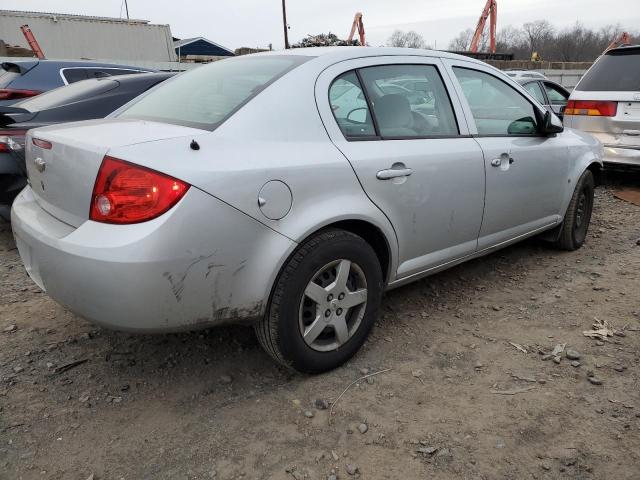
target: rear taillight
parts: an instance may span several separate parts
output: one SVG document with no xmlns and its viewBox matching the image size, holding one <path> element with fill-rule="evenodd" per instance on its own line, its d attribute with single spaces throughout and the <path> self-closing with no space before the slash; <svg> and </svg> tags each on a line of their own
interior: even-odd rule
<svg viewBox="0 0 640 480">
<path fill-rule="evenodd" d="M 24 137 L 26 133 L 26 130 L 19 130 L 0 130 L 0 153 L 8 153 L 14 150 L 21 150 L 24 146 Z"/>
<path fill-rule="evenodd" d="M 617 115 L 617 102 L 611 101 L 599 101 L 577 100 L 570 100 L 568 103 L 564 112 L 565 115 L 599 116 L 603 116 L 612 117 Z"/>
<path fill-rule="evenodd" d="M 160 216 L 171 208 L 182 198 L 189 188 L 189 184 L 150 169 L 132 164 L 121 160 L 106 156 L 103 160 L 98 173 L 94 187 L 90 213 L 90 219 L 98 222 L 118 224 L 129 224 L 147 221 Z"/>
<path fill-rule="evenodd" d="M 18 99 L 27 98 L 39 95 L 39 94 L 43 92 L 37 90 L 19 89 L 3 88 L 5 89 L 0 89 L 0 100 L 11 100 Z"/>
</svg>

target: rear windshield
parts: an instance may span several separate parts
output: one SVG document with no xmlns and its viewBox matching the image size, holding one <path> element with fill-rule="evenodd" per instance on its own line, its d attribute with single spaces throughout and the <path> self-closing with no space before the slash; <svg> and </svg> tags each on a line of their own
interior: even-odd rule
<svg viewBox="0 0 640 480">
<path fill-rule="evenodd" d="M 575 90 L 586 91 L 640 91 L 640 49 L 634 49 L 632 50 L 611 52 L 600 57 L 578 84 Z"/>
<path fill-rule="evenodd" d="M 292 69 L 311 58 L 306 56 L 281 55 L 283 56 L 272 56 L 243 57 L 217 61 L 182 74 L 144 96 L 118 115 L 125 118 L 143 119 L 186 126 L 208 130 L 214 129 L 270 84 Z"/>
<path fill-rule="evenodd" d="M 67 105 L 99 95 L 114 89 L 119 86 L 119 82 L 112 80 L 86 80 L 54 89 L 14 105 L 14 106 L 26 109 L 30 112 L 38 112 Z"/>
</svg>

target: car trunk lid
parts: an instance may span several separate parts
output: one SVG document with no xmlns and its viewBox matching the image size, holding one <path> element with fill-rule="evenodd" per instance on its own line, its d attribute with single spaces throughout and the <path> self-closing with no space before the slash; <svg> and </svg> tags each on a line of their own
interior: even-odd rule
<svg viewBox="0 0 640 480">
<path fill-rule="evenodd" d="M 29 183 L 40 206 L 49 213 L 63 222 L 75 227 L 79 226 L 89 218 L 93 188 L 98 171 L 104 157 L 111 148 L 124 146 L 170 138 L 199 135 L 204 131 L 187 127 L 137 120 L 127 120 L 111 119 L 84 122 L 37 129 L 29 132 L 26 139 L 26 163 Z"/>
</svg>

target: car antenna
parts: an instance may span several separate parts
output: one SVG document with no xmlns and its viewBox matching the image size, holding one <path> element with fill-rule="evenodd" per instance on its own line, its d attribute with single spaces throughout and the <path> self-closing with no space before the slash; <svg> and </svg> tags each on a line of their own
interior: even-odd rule
<svg viewBox="0 0 640 480">
<path fill-rule="evenodd" d="M 190 147 L 191 149 L 196 151 L 200 149 L 200 145 L 195 141 L 197 140 L 193 139 L 190 144 Z"/>
</svg>

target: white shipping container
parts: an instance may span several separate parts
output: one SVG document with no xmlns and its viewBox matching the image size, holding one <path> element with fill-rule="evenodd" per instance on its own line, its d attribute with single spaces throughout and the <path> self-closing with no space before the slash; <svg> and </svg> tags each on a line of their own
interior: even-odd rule
<svg viewBox="0 0 640 480">
<path fill-rule="evenodd" d="M 30 48 L 20 29 L 22 25 L 28 24 L 47 58 L 52 59 L 105 59 L 114 58 L 131 61 L 173 62 L 177 60 L 169 25 L 150 24 L 147 20 L 134 20 L 49 13 L 27 12 L 0 10 L 0 39 L 8 44 Z"/>
</svg>

